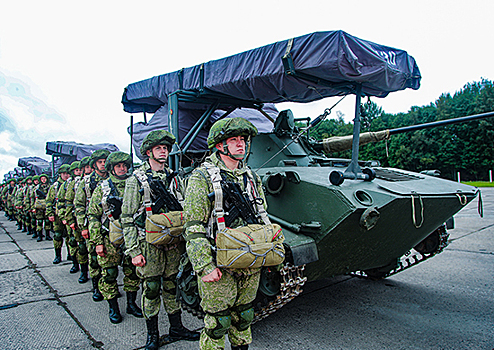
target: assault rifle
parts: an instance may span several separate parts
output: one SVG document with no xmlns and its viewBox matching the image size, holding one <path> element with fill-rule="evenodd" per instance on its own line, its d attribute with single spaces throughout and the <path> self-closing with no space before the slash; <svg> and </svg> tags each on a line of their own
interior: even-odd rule
<svg viewBox="0 0 494 350">
<path fill-rule="evenodd" d="M 46 193 L 44 193 L 39 187 L 36 191 L 36 197 L 41 200 L 46 199 Z"/>
<path fill-rule="evenodd" d="M 123 200 L 123 198 L 121 197 L 116 196 L 112 195 L 109 195 L 106 201 L 108 205 L 110 211 L 112 215 L 115 220 L 118 220 L 121 214 L 121 208 Z"/>
<path fill-rule="evenodd" d="M 150 180 L 149 185 L 151 190 L 153 203 L 151 205 L 153 213 L 158 213 L 161 208 L 165 207 L 169 211 L 182 211 L 183 209 L 180 203 L 170 192 L 163 184 L 160 180 Z M 167 183 L 177 174 L 174 172 L 169 175 Z M 143 189 L 139 190 L 143 192 Z"/>
<path fill-rule="evenodd" d="M 245 196 L 241 189 L 240 185 L 237 183 L 221 180 L 221 185 L 224 201 L 223 206 L 225 213 L 225 226 L 230 227 L 233 222 L 239 217 L 249 224 L 258 224 L 259 222 L 251 202 L 245 198 Z M 213 192 L 208 195 L 208 199 L 213 202 L 215 198 L 215 193 Z"/>
</svg>

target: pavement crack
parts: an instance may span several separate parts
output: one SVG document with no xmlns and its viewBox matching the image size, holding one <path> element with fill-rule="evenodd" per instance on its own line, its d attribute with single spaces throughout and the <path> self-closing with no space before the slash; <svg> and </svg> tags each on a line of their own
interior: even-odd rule
<svg viewBox="0 0 494 350">
<path fill-rule="evenodd" d="M 10 270 L 0 271 L 0 275 L 7 273 L 16 272 L 29 268 L 29 266 L 24 266 L 24 267 L 16 269 Z"/>
<path fill-rule="evenodd" d="M 13 243 L 18 247 L 18 252 L 22 255 L 28 260 L 28 267 L 33 269 L 33 270 L 47 287 L 54 298 L 48 298 L 45 300 L 56 300 L 58 305 L 60 305 L 86 335 L 91 342 L 93 347 L 98 349 L 102 349 L 104 344 L 101 342 L 96 340 L 72 312 L 64 301 L 62 301 L 61 297 L 56 289 L 54 289 L 41 273 L 37 266 L 30 258 L 26 253 L 26 251 L 19 245 L 14 237 L 5 228 L 0 222 L 0 226 L 11 239 Z M 20 305 L 20 303 L 16 303 L 18 305 L 12 304 L 6 306 L 14 307 Z M 25 304 L 32 302 L 37 302 L 41 300 L 37 300 L 24 303 Z"/>
<path fill-rule="evenodd" d="M 490 228 L 494 226 L 494 224 L 490 224 L 492 225 L 488 225 L 479 229 L 463 235 L 455 238 L 449 239 L 450 242 L 454 242 L 455 241 L 463 238 L 468 236 L 482 231 L 486 229 Z"/>
</svg>

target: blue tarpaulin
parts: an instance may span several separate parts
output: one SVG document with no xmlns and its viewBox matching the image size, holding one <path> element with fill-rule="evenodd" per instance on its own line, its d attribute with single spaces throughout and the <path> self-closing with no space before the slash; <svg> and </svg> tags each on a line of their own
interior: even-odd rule
<svg viewBox="0 0 494 350">
<path fill-rule="evenodd" d="M 305 103 L 328 97 L 353 93 L 352 84 L 361 84 L 363 96 L 385 97 L 391 92 L 408 88 L 419 89 L 421 76 L 414 58 L 405 51 L 377 44 L 354 37 L 342 31 L 318 32 L 279 42 L 231 56 L 155 77 L 128 85 L 124 92 L 122 100 L 124 110 L 130 113 L 141 112 L 155 112 L 168 101 L 168 96 L 177 91 L 206 91 L 241 100 L 262 103 L 297 102 Z M 193 108 L 191 104 L 185 108 Z"/>
<path fill-rule="evenodd" d="M 18 162 L 18 166 L 28 169 L 30 175 L 51 174 L 51 163 L 39 157 L 22 157 L 24 158 L 19 158 Z"/>
</svg>

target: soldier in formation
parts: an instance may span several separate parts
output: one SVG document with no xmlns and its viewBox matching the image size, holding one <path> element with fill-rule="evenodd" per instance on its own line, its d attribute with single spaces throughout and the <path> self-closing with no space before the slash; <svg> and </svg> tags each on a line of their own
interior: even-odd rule
<svg viewBox="0 0 494 350">
<path fill-rule="evenodd" d="M 201 333 L 200 349 L 225 349 L 225 335 L 228 334 L 233 349 L 245 350 L 252 341 L 250 324 L 253 320 L 254 314 L 252 303 L 256 296 L 260 278 L 260 268 L 231 269 L 218 267 L 211 247 L 216 246 L 215 238 L 218 231 L 225 229 L 225 217 L 221 215 L 213 215 L 213 213 L 224 213 L 223 202 L 216 197 L 212 203 L 207 194 L 220 191 L 217 186 L 221 180 L 237 183 L 244 192 L 255 193 L 255 198 L 262 198 L 261 203 L 266 203 L 260 180 L 243 162 L 246 154 L 246 141 L 257 134 L 257 129 L 249 122 L 241 118 L 226 118 L 218 121 L 211 127 L 207 141 L 209 148 L 215 151 L 201 166 L 194 171 L 189 179 L 185 199 L 184 213 L 187 221 L 184 234 L 187 242 L 187 254 L 197 275 L 202 307 L 206 314 L 204 319 L 205 327 Z M 238 228 L 247 224 L 240 216 L 230 224 L 229 228 Z M 255 209 L 259 214 L 267 216 L 262 205 L 258 205 Z"/>
<path fill-rule="evenodd" d="M 109 174 L 108 178 L 100 182 L 92 195 L 88 210 L 89 222 L 89 233 L 91 245 L 95 247 L 98 262 L 102 272 L 98 287 L 109 306 L 109 318 L 111 323 L 119 323 L 123 320 L 119 310 L 117 298 L 119 294 L 117 282 L 118 272 L 118 267 L 122 265 L 124 276 L 124 288 L 127 298 L 127 313 L 139 318 L 143 318 L 142 311 L 135 303 L 141 279 L 136 275 L 136 269 L 131 260 L 130 256 L 124 254 L 123 238 L 121 234 L 121 227 L 119 220 L 121 209 L 121 203 L 125 188 L 125 180 L 129 177 L 132 166 L 132 158 L 125 152 L 115 152 L 110 154 L 106 160 L 105 167 Z M 111 233 L 116 231 L 120 233 L 116 241 Z"/>
<path fill-rule="evenodd" d="M 141 167 L 134 171 L 133 175 L 127 179 L 124 193 L 121 219 L 127 254 L 132 258 L 132 262 L 137 268 L 137 274 L 143 281 L 142 311 L 146 320 L 147 332 L 147 338 L 146 349 L 159 349 L 158 315 L 162 299 L 170 322 L 169 335 L 172 339 L 198 340 L 200 334 L 189 330 L 182 325 L 180 304 L 176 299 L 176 280 L 181 256 L 184 251 L 184 244 L 180 241 L 165 245 L 152 244 L 147 241 L 145 225 L 151 215 L 170 213 L 171 203 L 152 206 L 150 201 L 159 202 L 155 192 L 154 197 L 150 190 L 151 185 L 161 188 L 165 191 L 169 189 L 172 196 L 171 201 L 178 201 L 182 200 L 183 187 L 180 181 L 167 166 L 168 155 L 175 141 L 175 137 L 169 132 L 162 130 L 157 130 L 149 133 L 143 141 L 140 151 L 147 159 Z"/>
<path fill-rule="evenodd" d="M 93 293 L 92 298 L 94 302 L 102 301 L 104 298 L 100 291 L 98 286 L 101 275 L 101 268 L 98 262 L 98 256 L 96 252 L 96 248 L 90 240 L 88 214 L 89 204 L 94 191 L 100 182 L 106 179 L 108 176 L 105 166 L 106 159 L 110 152 L 107 150 L 101 149 L 92 153 L 89 160 L 89 165 L 92 171 L 89 175 L 85 175 L 75 194 L 74 203 L 75 213 L 77 221 L 77 225 L 81 231 L 81 235 L 85 239 L 88 253 L 89 265 L 89 273 L 92 280 L 93 288 Z"/>
<path fill-rule="evenodd" d="M 36 219 L 37 226 L 36 227 L 38 237 L 37 241 L 40 242 L 44 239 L 43 228 L 46 236 L 46 240 L 52 240 L 50 233 L 52 226 L 50 221 L 46 212 L 46 199 L 50 186 L 49 177 L 45 174 L 41 174 L 39 177 L 39 184 L 35 188 L 35 203 L 34 207 Z"/>
</svg>

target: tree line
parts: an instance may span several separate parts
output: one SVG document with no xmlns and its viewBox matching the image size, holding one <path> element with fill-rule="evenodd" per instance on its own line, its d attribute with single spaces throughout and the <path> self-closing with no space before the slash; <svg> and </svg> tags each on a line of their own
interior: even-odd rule
<svg viewBox="0 0 494 350">
<path fill-rule="evenodd" d="M 441 177 L 457 181 L 457 172 L 461 173 L 461 180 L 489 180 L 489 170 L 494 169 L 494 117 L 480 120 L 416 131 L 392 136 L 390 140 L 360 146 L 359 160 L 379 160 L 382 166 L 405 169 L 417 172 L 436 169 L 441 171 Z M 480 82 L 469 83 L 453 95 L 447 93 L 443 94 L 433 103 L 420 107 L 412 107 L 407 113 L 389 114 L 372 101 L 362 105 L 362 112 L 361 132 L 390 129 L 494 111 L 494 86 L 492 81 L 483 78 Z M 341 114 L 337 119 L 325 120 L 314 130 L 310 134 L 317 139 L 352 134 L 354 124 L 344 122 Z M 351 150 L 329 155 L 334 157 L 351 158 Z"/>
</svg>

